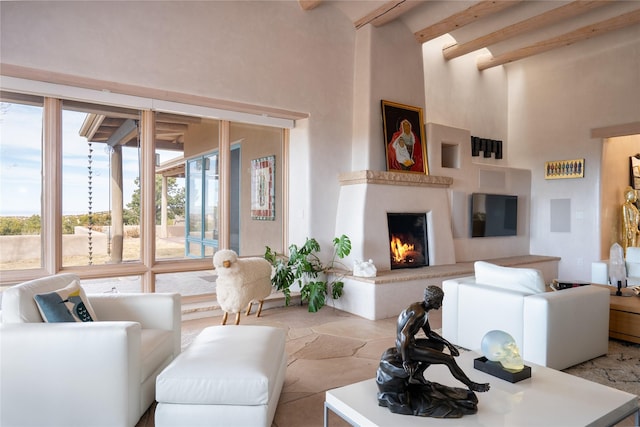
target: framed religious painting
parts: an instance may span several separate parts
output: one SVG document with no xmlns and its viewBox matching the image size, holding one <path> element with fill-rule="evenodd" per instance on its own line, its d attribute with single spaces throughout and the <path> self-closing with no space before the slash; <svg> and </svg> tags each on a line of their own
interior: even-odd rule
<svg viewBox="0 0 640 427">
<path fill-rule="evenodd" d="M 251 160 L 251 218 L 255 220 L 275 220 L 275 156 L 272 155 Z"/>
<path fill-rule="evenodd" d="M 422 108 L 405 105 L 389 101 L 381 100 L 383 124 L 383 129 L 387 171 L 429 174 L 426 145 L 424 134 L 423 112 Z"/>
</svg>

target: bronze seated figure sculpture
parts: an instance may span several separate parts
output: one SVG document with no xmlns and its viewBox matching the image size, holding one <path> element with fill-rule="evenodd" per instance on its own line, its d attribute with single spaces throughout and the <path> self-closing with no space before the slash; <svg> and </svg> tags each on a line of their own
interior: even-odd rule
<svg viewBox="0 0 640 427">
<path fill-rule="evenodd" d="M 431 329 L 428 320 L 428 311 L 441 308 L 444 293 L 438 286 L 430 286 L 425 289 L 424 300 L 411 304 L 398 316 L 396 346 L 388 349 L 383 353 L 377 372 L 376 382 L 378 387 L 378 402 L 380 406 L 388 407 L 391 412 L 401 414 L 442 418 L 456 418 L 476 413 L 478 400 L 474 392 L 484 392 L 489 390 L 489 383 L 482 384 L 471 381 L 458 365 L 455 358 L 460 353 L 454 346 Z M 423 374 L 431 364 L 445 364 L 453 376 L 467 386 L 468 389 L 447 386 L 427 381 Z M 421 329 L 427 338 L 415 338 Z M 445 346 L 449 349 L 450 355 L 443 352 Z"/>
</svg>

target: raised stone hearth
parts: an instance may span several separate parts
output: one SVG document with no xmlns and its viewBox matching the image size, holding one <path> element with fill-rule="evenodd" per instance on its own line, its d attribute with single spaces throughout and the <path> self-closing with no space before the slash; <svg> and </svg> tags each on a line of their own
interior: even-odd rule
<svg viewBox="0 0 640 427">
<path fill-rule="evenodd" d="M 408 303 L 421 299 L 425 287 L 431 285 L 441 286 L 443 281 L 447 279 L 474 275 L 474 262 L 464 262 L 413 269 L 392 270 L 379 272 L 377 276 L 370 278 L 347 276 L 342 279 L 344 283 L 344 295 L 339 299 L 328 303 L 339 309 L 373 320 L 383 319 L 397 316 Z M 549 283 L 558 276 L 558 264 L 561 258 L 555 257 L 531 255 L 486 260 L 500 266 L 535 268 L 541 270 L 545 283 Z"/>
</svg>

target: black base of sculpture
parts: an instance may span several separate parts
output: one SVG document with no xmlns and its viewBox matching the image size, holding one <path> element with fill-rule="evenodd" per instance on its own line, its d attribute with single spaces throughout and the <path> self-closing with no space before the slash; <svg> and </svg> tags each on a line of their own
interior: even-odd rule
<svg viewBox="0 0 640 427">
<path fill-rule="evenodd" d="M 463 388 L 449 387 L 433 382 L 426 381 L 421 373 L 418 378 L 410 378 L 403 367 L 402 358 L 397 352 L 396 348 L 388 348 L 381 358 L 376 380 L 378 387 L 378 402 L 380 406 L 387 407 L 391 412 L 399 414 L 440 418 L 459 418 L 465 415 L 476 414 L 478 399 L 474 392 Z"/>
<path fill-rule="evenodd" d="M 514 372 L 506 369 L 498 362 L 489 361 L 485 356 L 474 359 L 474 368 L 491 375 L 509 382 L 514 383 L 518 382 L 531 377 L 531 367 L 525 365 L 521 371 Z"/>
</svg>

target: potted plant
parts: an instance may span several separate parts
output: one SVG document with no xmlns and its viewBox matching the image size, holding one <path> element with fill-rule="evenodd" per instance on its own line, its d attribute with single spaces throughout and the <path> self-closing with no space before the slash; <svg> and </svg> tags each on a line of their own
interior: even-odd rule
<svg viewBox="0 0 640 427">
<path fill-rule="evenodd" d="M 285 295 L 285 305 L 289 305 L 291 293 L 291 286 L 298 284 L 300 288 L 301 300 L 308 303 L 308 312 L 316 312 L 325 305 L 326 298 L 329 293 L 333 299 L 338 299 L 343 293 L 342 275 L 335 275 L 331 281 L 327 281 L 327 273 L 338 265 L 344 267 L 339 260 L 350 254 L 351 248 L 351 242 L 346 234 L 333 239 L 334 249 L 332 259 L 324 265 L 318 256 L 321 247 L 315 238 L 307 238 L 304 245 L 300 247 L 294 244 L 289 246 L 289 257 L 277 253 L 267 246 L 264 257 L 273 265 L 275 271 L 272 281 L 273 286 Z"/>
</svg>

